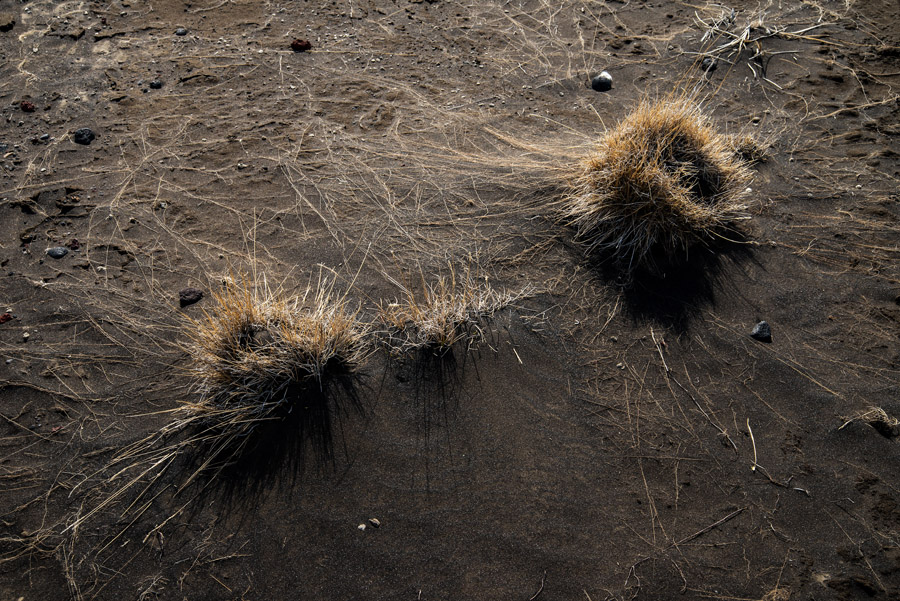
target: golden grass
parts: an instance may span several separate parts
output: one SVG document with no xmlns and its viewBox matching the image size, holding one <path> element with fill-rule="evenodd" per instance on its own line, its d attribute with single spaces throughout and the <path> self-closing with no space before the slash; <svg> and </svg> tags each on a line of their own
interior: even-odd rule
<svg viewBox="0 0 900 601">
<path fill-rule="evenodd" d="M 729 136 L 727 139 L 728 146 L 743 162 L 750 166 L 766 161 L 769 155 L 769 151 L 771 143 L 748 133 Z"/>
<path fill-rule="evenodd" d="M 302 409 L 307 391 L 321 392 L 326 378 L 332 374 L 350 372 L 365 360 L 368 350 L 366 342 L 367 328 L 357 318 L 358 311 L 351 308 L 347 299 L 336 295 L 331 285 L 321 281 L 316 288 L 310 287 L 300 296 L 286 296 L 272 291 L 264 284 L 257 286 L 245 283 L 227 285 L 220 293 L 214 293 L 215 309 L 205 312 L 202 319 L 191 322 L 189 330 L 190 343 L 187 347 L 193 362 L 191 369 L 199 399 L 183 405 L 180 412 L 187 421 L 201 420 L 227 440 L 241 440 L 259 421 L 271 419 L 277 410 L 296 404 Z"/>
<path fill-rule="evenodd" d="M 731 149 L 726 136 L 719 134 L 698 106 L 684 99 L 668 99 L 655 102 L 645 101 L 598 142 L 594 154 L 583 162 L 565 204 L 564 216 L 577 230 L 577 237 L 590 255 L 612 258 L 627 271 L 653 264 L 652 253 L 662 251 L 671 256 L 686 252 L 696 242 L 709 240 L 720 234 L 732 222 L 745 216 L 742 200 L 750 175 L 746 166 Z"/>
<path fill-rule="evenodd" d="M 402 290 L 402 296 L 393 302 L 380 304 L 378 318 L 385 327 L 385 344 L 392 353 L 397 355 L 419 350 L 431 350 L 440 355 L 459 342 L 464 341 L 468 344 L 479 342 L 485 337 L 480 323 L 501 309 L 530 294 L 534 288 L 528 287 L 516 293 L 496 290 L 485 279 L 476 278 L 469 272 L 459 279 L 452 269 L 449 276 L 441 276 L 433 283 L 426 283 L 423 276 L 421 294 L 391 278 L 387 278 Z"/>
</svg>

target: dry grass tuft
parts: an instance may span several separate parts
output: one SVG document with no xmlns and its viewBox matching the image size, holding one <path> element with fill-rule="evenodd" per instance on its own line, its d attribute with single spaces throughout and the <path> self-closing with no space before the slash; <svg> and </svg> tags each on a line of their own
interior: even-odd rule
<svg viewBox="0 0 900 601">
<path fill-rule="evenodd" d="M 628 271 L 640 266 L 652 265 L 651 253 L 658 250 L 671 255 L 686 252 L 693 243 L 714 238 L 731 222 L 745 216 L 741 199 L 750 177 L 747 167 L 730 148 L 727 137 L 717 132 L 699 107 L 685 100 L 664 100 L 657 102 L 644 102 L 612 130 L 606 133 L 596 146 L 595 154 L 583 162 L 565 206 L 564 215 L 577 229 L 577 238 L 586 246 L 588 254 L 612 258 Z"/>
<path fill-rule="evenodd" d="M 776 588 L 770 591 L 764 595 L 760 601 L 789 601 L 791 594 L 791 589 L 784 587 L 776 587 Z"/>
<path fill-rule="evenodd" d="M 746 133 L 728 137 L 727 140 L 729 147 L 743 162 L 750 166 L 766 161 L 769 155 L 770 143 L 750 134 Z"/>
<path fill-rule="evenodd" d="M 367 355 L 367 329 L 357 318 L 357 311 L 351 309 L 346 298 L 336 296 L 331 285 L 321 282 L 316 288 L 309 287 L 302 295 L 286 297 L 265 285 L 257 286 L 245 283 L 225 286 L 222 292 L 215 294 L 216 308 L 192 323 L 191 342 L 187 349 L 193 357 L 192 373 L 200 400 L 183 405 L 180 412 L 185 421 L 205 423 L 209 435 L 216 437 L 216 448 L 232 448 L 246 439 L 246 435 L 260 422 L 272 419 L 280 410 L 296 406 L 302 409 L 311 390 L 320 399 L 326 377 L 335 374 L 346 374 L 360 364 Z"/>
<path fill-rule="evenodd" d="M 870 407 L 870 408 L 846 420 L 839 430 L 844 428 L 855 421 L 862 421 L 866 423 L 884 436 L 890 438 L 896 437 L 900 432 L 900 420 L 890 415 L 882 407 Z"/>
<path fill-rule="evenodd" d="M 446 352 L 457 343 L 463 341 L 468 345 L 482 341 L 485 337 L 480 323 L 503 308 L 532 293 L 533 289 L 529 287 L 518 292 L 497 291 L 485 279 L 477 278 L 468 272 L 460 279 L 452 269 L 449 277 L 440 276 L 432 285 L 422 279 L 421 294 L 416 293 L 392 278 L 387 278 L 402 290 L 402 297 L 390 303 L 381 303 L 378 316 L 386 328 L 385 344 L 393 354 L 398 355 L 421 350 L 431 350 L 438 354 Z"/>
</svg>

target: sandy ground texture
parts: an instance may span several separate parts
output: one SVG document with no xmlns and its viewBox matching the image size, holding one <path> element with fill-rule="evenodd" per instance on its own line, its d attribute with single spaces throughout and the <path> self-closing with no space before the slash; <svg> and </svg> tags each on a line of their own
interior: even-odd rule
<svg viewBox="0 0 900 601">
<path fill-rule="evenodd" d="M 900 591 L 900 174 L 897 97 L 900 86 L 900 7 L 896 0 L 770 0 L 734 3 L 590 0 L 198 0 L 0 1 L 0 407 L 0 600 L 404 599 L 647 600 L 676 599 L 766 600 L 896 599 Z M 250 277 L 292 295 L 325 278 L 369 321 L 408 286 L 467 272 L 521 298 L 477 324 L 484 337 L 439 358 L 395 356 L 375 348 L 345 387 L 327 394 L 315 420 L 292 415 L 258 427 L 239 462 L 188 481 L 206 451 L 186 445 L 164 464 L 141 462 L 140 443 L 172 422 L 174 408 L 196 400 L 189 320 L 218 311 L 213 294 L 230 278 Z M 747 193 L 750 218 L 738 224 L 734 242 L 693 248 L 681 266 L 629 277 L 587 258 L 557 211 L 573 168 L 640 100 L 674 93 L 694 95 L 724 134 L 752 136 L 768 146 Z M 604 69 L 614 78 L 611 91 L 593 91 L 589 79 Z M 199 302 L 180 307 L 178 292 L 190 286 L 205 292 Z M 748 335 L 760 319 L 772 325 L 771 344 Z M 292 50 L 294 39 L 309 40 L 309 51 Z M 715 70 L 700 69 L 703 56 L 717 60 Z"/>
</svg>

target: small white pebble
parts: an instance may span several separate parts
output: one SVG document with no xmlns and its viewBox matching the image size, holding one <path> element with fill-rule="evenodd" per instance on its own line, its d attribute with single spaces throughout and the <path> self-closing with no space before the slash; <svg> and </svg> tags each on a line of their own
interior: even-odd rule
<svg viewBox="0 0 900 601">
<path fill-rule="evenodd" d="M 22 335 L 23 342 L 24 341 L 28 341 L 30 337 L 30 333 L 26 332 Z"/>
<path fill-rule="evenodd" d="M 363 531 L 366 529 L 366 525 L 364 524 L 359 524 L 357 528 L 359 528 L 357 529 Z"/>
</svg>

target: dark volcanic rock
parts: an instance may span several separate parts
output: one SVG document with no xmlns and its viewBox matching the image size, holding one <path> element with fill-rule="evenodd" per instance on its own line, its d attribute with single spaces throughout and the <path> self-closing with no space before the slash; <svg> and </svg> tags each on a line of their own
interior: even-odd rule
<svg viewBox="0 0 900 601">
<path fill-rule="evenodd" d="M 91 129 L 87 128 L 80 128 L 74 132 L 73 137 L 73 141 L 78 144 L 85 145 L 89 145 L 95 139 L 95 135 Z"/>
<path fill-rule="evenodd" d="M 23 112 L 30 113 L 35 111 L 36 109 L 35 105 L 31 101 L 24 100 L 20 102 L 20 107 Z"/>
<path fill-rule="evenodd" d="M 765 321 L 761 321 L 755 325 L 750 334 L 754 339 L 764 342 L 771 342 L 772 338 L 770 325 Z"/>
<path fill-rule="evenodd" d="M 204 294 L 203 291 L 196 288 L 189 287 L 182 289 L 179 293 L 179 303 L 182 308 L 195 303 L 202 299 Z"/>
<path fill-rule="evenodd" d="M 714 72 L 717 68 L 717 62 L 715 58 L 709 57 L 704 57 L 701 62 L 701 70 L 708 72 Z"/>
<path fill-rule="evenodd" d="M 55 259 L 59 259 L 67 255 L 69 251 L 66 247 L 62 246 L 57 247 L 49 248 L 46 252 L 48 256 Z"/>
<path fill-rule="evenodd" d="M 176 36 L 183 36 L 187 35 L 188 31 L 186 28 L 180 27 L 179 27 L 174 32 Z"/>
<path fill-rule="evenodd" d="M 290 48 L 295 52 L 304 52 L 312 49 L 312 45 L 308 40 L 298 39 L 294 39 L 291 43 Z"/>
<path fill-rule="evenodd" d="M 608 72 L 604 71 L 591 80 L 591 86 L 593 90 L 602 92 L 609 91 L 612 87 L 612 77 Z"/>
</svg>

